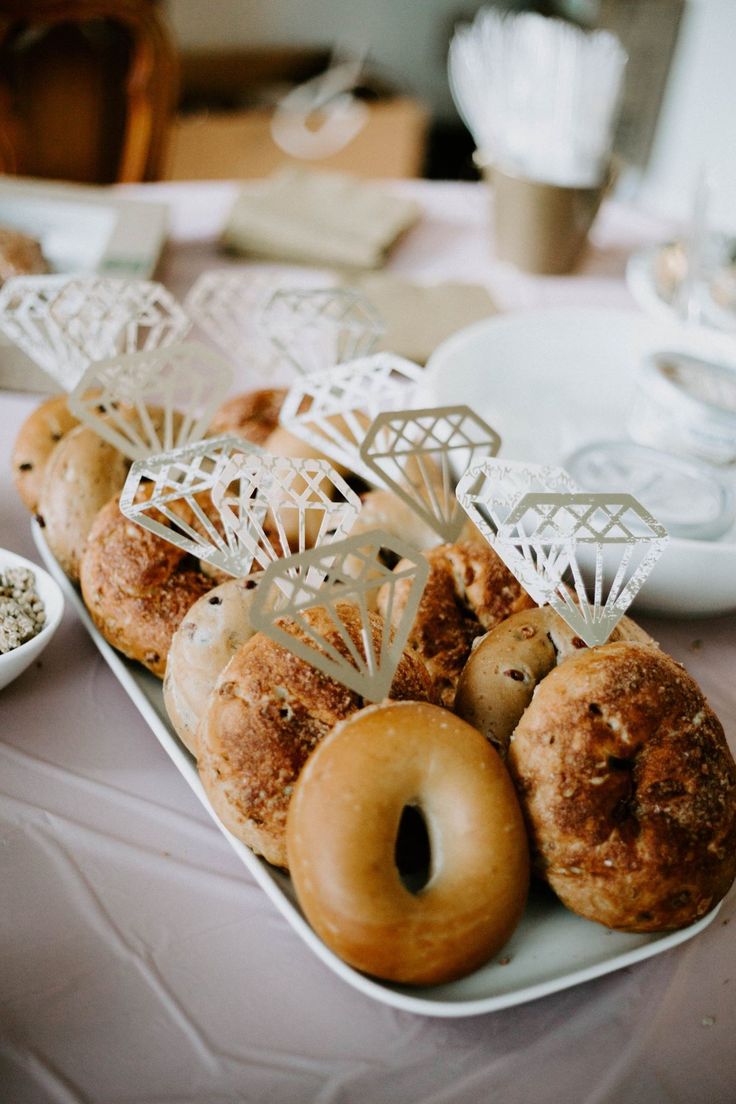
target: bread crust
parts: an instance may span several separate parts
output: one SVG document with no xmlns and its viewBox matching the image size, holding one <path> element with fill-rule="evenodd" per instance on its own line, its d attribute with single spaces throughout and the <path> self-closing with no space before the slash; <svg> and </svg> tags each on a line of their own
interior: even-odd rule
<svg viewBox="0 0 736 1104">
<path fill-rule="evenodd" d="M 266 388 L 235 395 L 225 401 L 214 413 L 208 431 L 209 436 L 230 434 L 241 437 L 259 446 L 263 446 L 269 436 L 279 423 L 279 413 L 287 392 L 284 388 Z"/>
<path fill-rule="evenodd" d="M 97 513 L 85 545 L 80 567 L 80 580 L 83 599 L 96 625 L 106 640 L 130 659 L 140 662 L 160 678 L 164 676 L 168 652 L 175 631 L 195 601 L 212 588 L 212 581 L 183 550 L 130 520 L 121 513 L 117 494 Z"/>
<path fill-rule="evenodd" d="M 541 682 L 512 737 L 507 760 L 525 811 L 537 868 L 565 904 L 575 912 L 616 929 L 642 932 L 680 929 L 706 914 L 726 894 L 736 875 L 736 768 L 721 726 L 698 687 L 681 665 L 654 646 L 620 641 L 588 650 L 558 666 Z"/>
<path fill-rule="evenodd" d="M 423 552 L 430 565 L 429 575 L 407 643 L 424 662 L 435 683 L 438 701 L 449 709 L 453 706 L 458 678 L 469 656 L 475 639 L 515 612 L 534 607 L 535 603 L 489 545 L 482 541 L 471 540 L 441 545 Z M 411 580 L 395 584 L 391 612 L 392 624 L 397 625 L 408 599 Z M 382 588 L 378 596 L 378 608 L 386 616 L 388 589 Z M 400 561 L 397 571 L 409 565 Z"/>
<path fill-rule="evenodd" d="M 310 753 L 335 725 L 364 705 L 361 697 L 259 632 L 235 653 L 216 683 L 201 725 L 199 774 L 218 818 L 241 840 L 276 866 L 287 867 L 285 828 L 291 791 Z M 390 696 L 397 699 L 431 700 L 431 679 L 420 661 L 405 652 L 394 675 Z M 346 656 L 347 650 L 324 609 L 316 608 L 305 615 L 310 626 Z M 355 644 L 360 644 L 361 619 L 356 608 L 341 602 L 337 609 Z M 309 636 L 292 621 L 282 620 L 279 624 L 306 644 Z M 376 645 L 384 628 L 380 616 L 372 614 L 370 625 Z"/>
<path fill-rule="evenodd" d="M 79 424 L 78 420 L 69 410 L 66 394 L 52 396 L 35 409 L 22 424 L 14 444 L 11 463 L 16 490 L 27 509 L 34 514 L 38 511 L 45 470 L 53 451 L 62 438 Z"/>
</svg>

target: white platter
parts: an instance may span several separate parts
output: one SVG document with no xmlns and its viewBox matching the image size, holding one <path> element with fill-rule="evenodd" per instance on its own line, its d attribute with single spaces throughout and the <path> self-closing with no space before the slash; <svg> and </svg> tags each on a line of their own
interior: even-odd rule
<svg viewBox="0 0 736 1104">
<path fill-rule="evenodd" d="M 635 397 L 635 372 L 643 356 L 657 349 L 677 350 L 711 358 L 736 369 L 736 338 L 713 331 L 687 329 L 649 318 L 639 312 L 600 308 L 552 308 L 494 316 L 457 333 L 437 348 L 425 369 L 437 404 L 467 403 L 501 435 L 501 458 L 559 464 L 575 450 L 592 441 L 626 437 L 626 419 Z M 634 608 L 651 614 L 680 617 L 713 616 L 736 610 L 736 525 L 717 541 L 672 538 L 637 598 Z"/>
<path fill-rule="evenodd" d="M 716 916 L 720 906 L 689 928 L 669 934 L 647 935 L 617 933 L 573 915 L 546 892 L 533 893 L 519 928 L 496 960 L 458 982 L 422 989 L 385 984 L 362 975 L 342 962 L 318 939 L 301 914 L 288 877 L 257 857 L 223 827 L 213 812 L 199 780 L 194 759 L 176 737 L 166 718 L 160 681 L 138 665 L 125 660 L 106 643 L 93 624 L 77 590 L 68 580 L 46 546 L 41 529 L 33 522 L 33 538 L 50 574 L 58 581 L 71 607 L 75 609 L 102 655 L 149 727 L 252 875 L 297 934 L 332 971 L 357 990 L 374 1000 L 398 1009 L 432 1017 L 465 1017 L 496 1011 L 533 1000 L 647 959 L 685 942 L 705 929 Z"/>
<path fill-rule="evenodd" d="M 145 280 L 153 275 L 165 239 L 169 207 L 164 203 L 122 198 L 112 189 L 6 177 L 0 180 L 0 225 L 12 227 L 38 239 L 52 272 L 84 275 L 95 273 L 106 276 Z M 58 389 L 32 360 L 0 334 L 0 387 L 45 392 Z"/>
</svg>

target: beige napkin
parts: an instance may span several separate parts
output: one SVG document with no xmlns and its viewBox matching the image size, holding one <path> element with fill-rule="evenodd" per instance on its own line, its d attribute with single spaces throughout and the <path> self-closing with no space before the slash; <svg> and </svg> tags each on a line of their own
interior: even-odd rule
<svg viewBox="0 0 736 1104">
<path fill-rule="evenodd" d="M 362 292 L 375 307 L 386 327 L 379 348 L 393 352 L 421 364 L 425 363 L 436 347 L 450 335 L 470 324 L 497 313 L 497 309 L 487 290 L 481 285 L 452 282 L 420 284 L 391 273 L 367 273 L 352 276 L 346 283 Z"/>
<path fill-rule="evenodd" d="M 223 246 L 234 251 L 267 259 L 317 265 L 331 265 L 343 268 L 379 268 L 399 237 L 419 220 L 422 208 L 414 201 L 394 195 L 375 183 L 355 179 L 347 175 L 289 168 L 256 185 L 243 188 L 233 206 L 222 235 Z"/>
</svg>

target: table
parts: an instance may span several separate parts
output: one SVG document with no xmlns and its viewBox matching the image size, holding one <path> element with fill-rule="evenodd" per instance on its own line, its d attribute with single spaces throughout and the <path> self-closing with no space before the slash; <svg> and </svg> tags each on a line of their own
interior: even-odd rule
<svg viewBox="0 0 736 1104">
<path fill-rule="evenodd" d="M 399 1104 L 557 1103 L 594 1104 L 727 1104 L 736 1097 L 736 893 L 730 893 L 717 919 L 700 937 L 658 957 L 532 1003 L 488 1015 L 452 1020 L 424 1018 L 373 1002 L 338 979 L 304 946 L 244 869 L 113 678 L 71 609 L 41 660 L 0 695 L 0 1097 L 9 1104 L 195 1104 L 305 1104 Z M 487 195 L 480 185 L 413 183 L 394 184 L 420 198 L 426 217 L 398 248 L 390 267 L 413 276 L 482 280 L 504 309 L 577 304 L 633 306 L 622 277 L 630 250 L 660 239 L 669 229 L 650 216 L 610 201 L 602 211 L 588 256 L 576 276 L 546 279 L 515 274 L 494 261 L 486 224 Z M 214 239 L 234 193 L 235 184 L 144 185 L 130 191 L 172 202 L 171 241 L 162 259 L 159 277 L 180 297 L 202 269 L 230 263 L 215 255 Z M 684 622 L 644 620 L 644 626 L 697 677 L 736 747 L 736 627 L 730 618 Z M 26 515 L 11 486 L 9 455 L 16 428 L 37 400 L 30 395 L 0 393 L 0 544 L 37 560 Z"/>
</svg>

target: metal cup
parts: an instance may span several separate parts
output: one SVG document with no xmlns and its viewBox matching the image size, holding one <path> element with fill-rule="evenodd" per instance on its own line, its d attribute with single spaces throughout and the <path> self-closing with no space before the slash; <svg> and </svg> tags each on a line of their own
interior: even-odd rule
<svg viewBox="0 0 736 1104">
<path fill-rule="evenodd" d="M 532 180 L 488 164 L 482 166 L 483 176 L 493 189 L 493 222 L 495 233 L 495 251 L 498 258 L 512 263 L 521 270 L 534 274 L 555 275 L 569 273 L 575 266 L 583 253 L 589 233 L 603 197 L 610 185 L 612 175 L 608 172 L 598 185 L 590 187 L 567 186 Z"/>
</svg>

